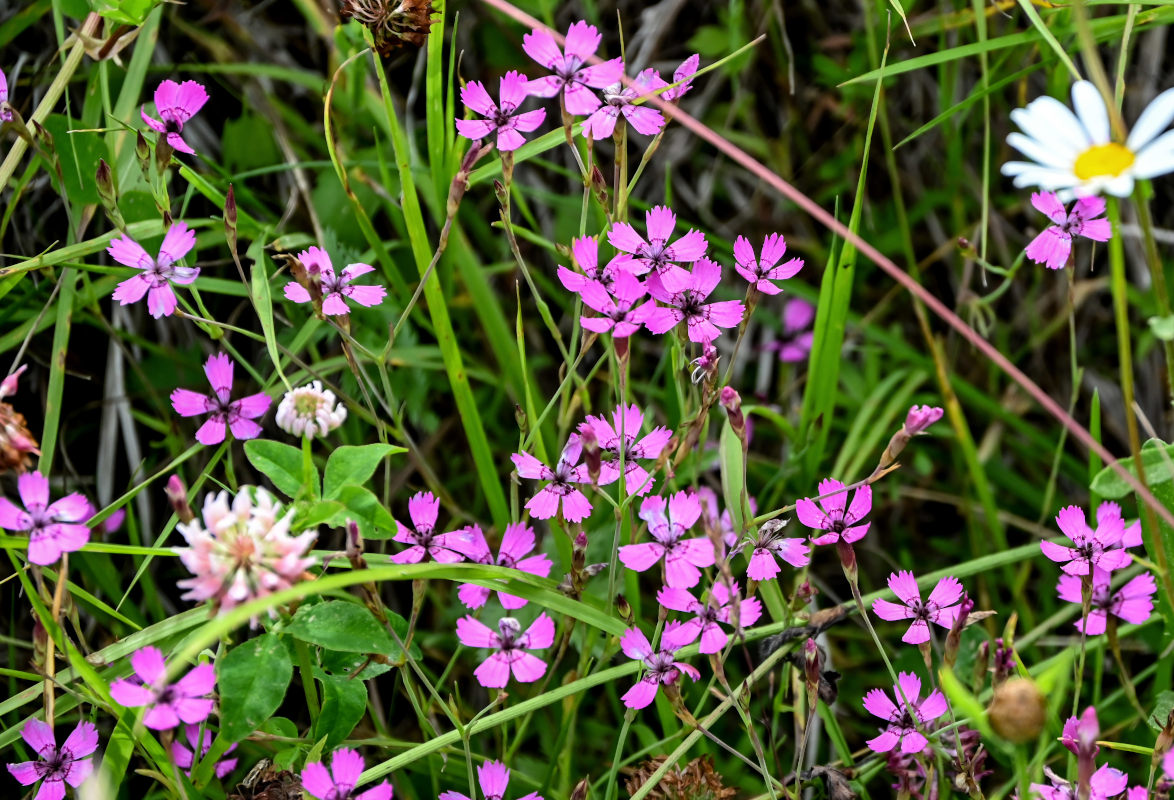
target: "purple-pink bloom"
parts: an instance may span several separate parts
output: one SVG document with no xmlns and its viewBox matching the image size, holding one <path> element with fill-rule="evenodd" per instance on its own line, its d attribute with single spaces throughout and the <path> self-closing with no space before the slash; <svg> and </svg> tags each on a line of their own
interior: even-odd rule
<svg viewBox="0 0 1174 800">
<path fill-rule="evenodd" d="M 646 289 L 633 275 L 623 270 L 617 275 L 610 292 L 600 282 L 586 281 L 579 291 L 585 305 L 598 312 L 599 316 L 584 316 L 579 320 L 584 329 L 600 334 L 610 332 L 614 338 L 625 338 L 637 332 L 657 306 L 654 300 L 641 301 L 646 294 Z"/>
<path fill-rule="evenodd" d="M 6 765 L 8 770 L 21 785 L 26 786 L 42 781 L 41 785 L 32 800 L 62 800 L 66 794 L 65 783 L 77 789 L 93 772 L 93 763 L 89 757 L 98 747 L 98 735 L 95 726 L 87 721 L 80 721 L 61 747 L 57 747 L 52 728 L 46 722 L 30 718 L 22 728 L 22 738 L 37 755 L 37 760 Z"/>
<path fill-rule="evenodd" d="M 751 549 L 747 570 L 747 577 L 753 580 L 762 581 L 774 579 L 781 570 L 777 559 L 781 558 L 792 566 L 798 568 L 806 567 L 810 562 L 810 550 L 805 538 L 788 538 L 783 535 L 785 521 L 769 521 L 759 528 L 749 542 Z"/>
<path fill-rule="evenodd" d="M 666 206 L 656 206 L 646 212 L 647 241 L 636 232 L 633 226 L 625 222 L 616 222 L 608 232 L 608 240 L 617 250 L 633 255 L 633 260 L 629 268 L 638 276 L 653 271 L 658 277 L 666 293 L 681 292 L 693 286 L 689 273 L 676 262 L 687 263 L 696 262 L 704 256 L 708 246 L 704 234 L 698 230 L 692 229 L 670 244 L 670 240 L 676 224 L 676 214 Z M 720 266 L 717 273 L 720 279 Z"/>
<path fill-rule="evenodd" d="M 872 607 L 875 614 L 884 620 L 891 621 L 911 619 L 912 623 L 901 640 L 909 644 L 920 644 L 930 641 L 929 623 L 931 622 L 949 630 L 957 618 L 963 593 L 963 587 L 957 579 L 949 576 L 940 580 L 923 603 L 913 572 L 901 571 L 889 575 L 888 585 L 901 602 L 900 604 L 884 599 L 876 599 Z"/>
<path fill-rule="evenodd" d="M 703 343 L 712 341 L 720 335 L 720 328 L 733 328 L 742 321 L 744 310 L 743 302 L 735 300 L 708 303 L 704 302 L 716 287 L 721 278 L 721 266 L 706 257 L 696 261 L 692 274 L 685 273 L 685 285 L 678 291 L 671 291 L 656 273 L 648 279 L 647 286 L 653 297 L 669 305 L 658 307 L 648 314 L 644 327 L 656 334 L 666 333 L 682 321 L 686 323 L 689 339 L 694 342 Z"/>
<path fill-rule="evenodd" d="M 90 530 L 83 522 L 94 515 L 94 511 L 87 499 L 80 493 L 72 493 L 50 504 L 49 480 L 38 471 L 20 474 L 16 485 L 23 504 L 23 509 L 4 497 L 0 497 L 0 527 L 9 531 L 24 531 L 28 533 L 28 559 L 32 563 L 44 566 L 56 563 L 64 553 L 79 551 L 90 539 Z"/>
<path fill-rule="evenodd" d="M 511 458 L 520 477 L 549 481 L 527 502 L 526 507 L 536 519 L 548 519 L 555 516 L 561 504 L 563 517 L 569 522 L 579 522 L 589 516 L 592 506 L 585 495 L 574 485 L 591 482 L 586 465 L 580 465 L 581 445 L 577 434 L 571 434 L 555 468 L 551 469 L 527 452 L 514 453 Z"/>
<path fill-rule="evenodd" d="M 194 154 L 194 150 L 184 141 L 181 135 L 184 125 L 201 109 L 208 99 L 208 95 L 203 85 L 191 80 L 178 84 L 171 80 L 163 80 L 154 92 L 154 99 L 157 113 L 162 121 L 154 119 L 146 113 L 145 107 L 141 107 L 141 118 L 155 132 L 166 135 L 166 141 L 175 150 L 188 154 Z"/>
<path fill-rule="evenodd" d="M 213 710 L 213 700 L 207 697 L 213 690 L 216 679 L 212 664 L 199 664 L 178 681 L 168 684 L 165 677 L 166 666 L 163 654 L 159 649 L 149 646 L 136 651 L 130 658 L 135 677 L 115 680 L 110 687 L 110 695 L 118 704 L 130 708 L 148 706 L 143 722 L 146 727 L 155 730 L 171 730 L 181 723 L 196 724 L 204 721 Z"/>
<path fill-rule="evenodd" d="M 913 405 L 909 410 L 904 425 L 905 431 L 911 436 L 916 435 L 924 431 L 942 417 L 945 409 L 938 407 Z"/>
<path fill-rule="evenodd" d="M 693 618 L 682 623 L 674 640 L 680 645 L 691 643 L 700 636 L 699 652 L 703 654 L 719 653 L 728 643 L 728 635 L 719 623 L 733 624 L 733 599 L 740 594 L 736 583 L 732 594 L 724 582 L 718 581 L 713 585 L 707 602 L 698 601 L 687 589 L 662 587 L 657 594 L 657 600 L 664 608 L 694 614 Z M 760 618 L 762 610 L 761 603 L 757 598 L 742 599 L 738 604 L 739 614 L 738 627 L 750 627 Z"/>
<path fill-rule="evenodd" d="M 396 520 L 397 531 L 393 539 L 400 543 L 410 545 L 407 549 L 392 556 L 391 561 L 398 564 L 418 563 L 427 560 L 443 563 L 454 563 L 465 559 L 458 547 L 461 532 L 435 533 L 440 501 L 430 492 L 420 492 L 410 498 L 408 504 L 412 528 L 408 527 Z"/>
<path fill-rule="evenodd" d="M 510 71 L 500 78 L 499 93 L 499 103 L 495 104 L 483 84 L 478 81 L 469 81 L 461 90 L 461 98 L 466 107 L 486 118 L 482 120 L 456 120 L 456 126 L 459 134 L 473 140 L 483 139 L 496 131 L 497 150 L 505 152 L 515 150 L 526 142 L 519 132 L 531 132 L 541 125 L 545 117 L 545 108 L 519 113 L 518 109 L 528 96 L 526 76 L 514 71 Z"/>
<path fill-rule="evenodd" d="M 185 725 L 184 730 L 184 737 L 186 745 L 178 738 L 172 741 L 171 746 L 172 758 L 176 765 L 190 777 L 191 768 L 194 761 L 194 752 L 198 739 L 201 758 L 208 754 L 215 734 L 205 727 L 202 732 L 200 725 Z M 235 769 L 238 762 L 238 758 L 227 758 L 217 762 L 215 769 L 216 777 L 222 779 Z M 236 750 L 238 744 L 234 743 L 224 751 L 225 755 Z"/>
<path fill-rule="evenodd" d="M 1162 765 L 1166 778 L 1174 779 L 1174 749 L 1169 749 L 1163 758 Z"/>
<path fill-rule="evenodd" d="M 611 136 L 621 114 L 633 129 L 644 135 L 655 135 L 665 127 L 666 120 L 658 110 L 647 105 L 637 105 L 632 102 L 667 84 L 651 68 L 640 73 L 629 87 L 619 81 L 603 89 L 603 104 L 592 113 L 583 123 L 582 132 L 585 138 L 600 140 Z"/>
<path fill-rule="evenodd" d="M 559 280 L 568 291 L 580 293 L 585 285 L 598 282 L 607 291 L 612 291 L 617 277 L 622 273 L 630 272 L 631 256 L 625 253 L 619 253 L 611 259 L 601 269 L 598 257 L 598 240 L 594 237 L 584 236 L 573 240 L 571 250 L 574 262 L 583 272 L 577 272 L 561 265 L 558 266 L 557 273 Z"/>
<path fill-rule="evenodd" d="M 621 453 L 624 461 L 625 490 L 628 495 L 644 495 L 650 491 L 655 481 L 654 477 L 640 464 L 638 460 L 656 460 L 672 437 L 672 432 L 663 426 L 657 426 L 645 436 L 639 437 L 645 415 L 636 404 L 625 406 L 621 404 L 614 409 L 610 422 L 602 416 L 587 415 L 585 421 L 595 433 L 602 451 L 608 455 L 601 468 L 600 485 L 606 485 L 618 480 Z"/>
<path fill-rule="evenodd" d="M 536 546 L 536 537 L 532 527 L 518 521 L 507 526 L 495 558 L 480 527 L 475 524 L 464 530 L 449 535 L 455 542 L 454 546 L 473 562 L 481 564 L 494 564 L 523 571 L 542 577 L 548 577 L 553 564 L 545 554 L 529 556 Z M 479 609 L 487 603 L 491 589 L 467 583 L 458 587 L 458 598 L 468 609 Z M 526 605 L 528 600 L 498 590 L 497 595 L 502 607 L 508 610 L 515 610 Z"/>
<path fill-rule="evenodd" d="M 716 492 L 708 486 L 701 486 L 695 491 L 702 506 L 702 512 L 708 529 L 719 533 L 723 543 L 727 549 L 736 547 L 738 540 L 738 534 L 734 527 L 733 519 L 728 509 L 721 510 Z M 749 503 L 752 513 L 756 512 L 757 506 L 755 499 L 751 497 Z"/>
<path fill-rule="evenodd" d="M 546 673 L 547 664 L 539 658 L 523 651 L 547 649 L 554 643 L 555 627 L 553 620 L 542 612 L 523 634 L 519 621 L 511 617 L 503 617 L 498 623 L 498 631 L 494 631 L 470 615 L 457 621 L 457 636 L 464 646 L 476 648 L 488 648 L 494 651 L 474 672 L 475 677 L 485 688 L 502 688 L 507 685 L 511 672 L 516 680 L 525 684 L 536 681 Z"/>
<path fill-rule="evenodd" d="M 909 754 L 921 753 L 927 748 L 928 741 L 921 731 L 947 712 L 947 703 L 943 694 L 935 689 L 926 698 L 919 700 L 921 681 L 915 674 L 902 672 L 898 677 L 898 685 L 894 687 L 893 699 L 882 689 L 874 689 L 867 693 L 863 700 L 864 709 L 886 721 L 886 726 L 876 738 L 867 741 L 868 747 L 876 753 L 889 752 L 899 747 L 902 753 Z"/>
<path fill-rule="evenodd" d="M 9 108 L 5 107 L 8 102 L 8 85 L 4 72 L 0 69 L 0 122 L 10 121 L 14 119 L 14 114 Z"/>
<path fill-rule="evenodd" d="M 344 315 L 349 313 L 347 299 L 365 307 L 372 307 L 381 304 L 386 294 L 385 287 L 377 285 L 356 285 L 352 283 L 356 278 L 373 271 L 375 267 L 361 263 L 348 264 L 340 275 L 336 275 L 329 256 L 325 251 L 313 245 L 308 250 L 297 253 L 297 258 L 305 267 L 310 276 L 319 276 L 322 290 L 322 313 L 329 315 Z M 284 297 L 296 303 L 311 302 L 312 298 L 308 290 L 298 282 L 290 281 L 284 288 Z"/>
<path fill-rule="evenodd" d="M 870 523 L 859 524 L 872 508 L 872 491 L 869 485 L 862 486 L 856 490 L 850 505 L 844 483 L 834 479 L 825 479 L 819 483 L 818 492 L 820 496 L 832 494 L 817 502 L 806 497 L 796 503 L 796 515 L 803 524 L 809 528 L 827 532 L 811 539 L 813 545 L 822 545 L 840 543 L 853 543 L 866 536 Z"/>
<path fill-rule="evenodd" d="M 494 761 L 490 760 L 478 767 L 478 782 L 485 800 L 503 800 L 508 784 L 510 771 L 502 761 Z M 438 796 L 438 800 L 473 800 L 458 792 L 452 790 L 443 792 Z M 535 792 L 523 796 L 518 800 L 544 800 Z"/>
<path fill-rule="evenodd" d="M 205 445 L 214 445 L 224 441 L 227 427 L 236 439 L 245 440 L 257 437 L 261 432 L 261 426 L 252 420 L 265 414 L 271 403 L 271 398 L 263 392 L 229 401 L 234 377 L 234 364 L 226 354 L 219 353 L 209 357 L 204 367 L 205 373 L 213 389 L 213 395 L 204 395 L 187 389 L 177 388 L 171 393 L 171 402 L 175 411 L 182 416 L 189 417 L 206 414 L 211 415 L 196 432 L 196 440 Z"/>
<path fill-rule="evenodd" d="M 676 684 L 682 673 L 697 681 L 700 676 L 698 670 L 690 665 L 676 660 L 674 653 L 693 639 L 683 640 L 680 623 L 670 621 L 661 634 L 659 649 L 654 650 L 646 636 L 637 628 L 629 629 L 621 639 L 621 649 L 629 658 L 643 662 L 645 672 L 639 681 L 621 697 L 626 708 L 643 709 L 652 703 L 660 686 Z"/>
<path fill-rule="evenodd" d="M 1067 211 L 1054 192 L 1032 193 L 1031 202 L 1034 207 L 1054 222 L 1026 246 L 1026 256 L 1034 262 L 1043 264 L 1050 269 L 1061 269 L 1066 266 L 1071 250 L 1073 237 L 1078 235 L 1099 242 L 1108 241 L 1112 235 L 1112 228 L 1109 219 L 1099 218 L 1106 210 L 1106 200 L 1097 196 L 1083 197 L 1076 200 L 1071 211 Z"/>
<path fill-rule="evenodd" d="M 1089 784 L 1090 791 L 1088 800 L 1107 800 L 1125 792 L 1128 784 L 1128 776 L 1123 772 L 1104 764 L 1092 774 Z M 1046 800 L 1076 800 L 1078 794 L 1074 785 L 1056 775 L 1049 767 L 1043 770 L 1051 783 L 1045 784 L 1034 783 L 1029 786 L 1033 796 Z M 1133 800 L 1132 796 L 1127 800 Z"/>
<path fill-rule="evenodd" d="M 673 74 L 672 84 L 680 84 L 661 92 L 660 97 L 667 102 L 673 102 L 678 100 L 692 88 L 692 79 L 684 80 L 697 73 L 700 58 L 699 54 L 694 54 L 679 65 Z"/>
<path fill-rule="evenodd" d="M 195 233 L 182 222 L 176 222 L 167 231 L 157 257 L 150 256 L 143 247 L 128 236 L 123 236 L 113 240 L 107 250 L 110 256 L 121 264 L 143 271 L 118 284 L 112 296 L 123 305 L 137 302 L 147 295 L 149 313 L 156 319 L 173 314 L 178 302 L 170 283 L 186 285 L 196 281 L 200 268 L 176 266 L 176 262 L 183 258 L 195 245 Z"/>
<path fill-rule="evenodd" d="M 1072 542 L 1075 547 L 1068 547 L 1046 540 L 1040 542 L 1041 550 L 1049 559 L 1062 564 L 1062 569 L 1065 573 L 1079 576 L 1088 575 L 1093 568 L 1110 571 L 1128 566 L 1131 562 L 1131 556 L 1120 546 L 1125 535 L 1125 526 L 1117 504 L 1102 504 L 1097 512 L 1097 527 L 1095 531 L 1088 526 L 1084 511 L 1076 506 L 1065 507 L 1057 514 L 1056 521 L 1061 530 Z"/>
<path fill-rule="evenodd" d="M 589 89 L 609 86 L 619 80 L 623 72 L 623 62 L 619 57 L 593 66 L 584 66 L 600 46 L 602 37 L 596 28 L 582 20 L 571 25 L 565 37 L 565 55 L 549 32 L 536 29 L 523 37 L 523 49 L 531 58 L 555 74 L 529 81 L 526 87 L 530 94 L 542 97 L 552 97 L 562 92 L 566 111 L 572 115 L 590 115 L 600 104 L 600 99 Z"/>
<path fill-rule="evenodd" d="M 700 568 L 712 566 L 715 561 L 714 544 L 705 536 L 686 539 L 684 535 L 700 519 L 701 503 L 693 492 L 681 491 L 672 495 L 667 502 L 660 496 L 651 496 L 643 500 L 638 516 L 648 524 L 648 530 L 654 541 L 621 546 L 618 551 L 619 560 L 628 568 L 640 572 L 648 570 L 663 558 L 666 585 L 670 587 L 692 588 L 701 578 Z"/>
<path fill-rule="evenodd" d="M 1148 620 L 1153 610 L 1153 596 L 1157 589 L 1153 575 L 1147 572 L 1134 577 L 1115 592 L 1111 590 L 1111 573 L 1099 568 L 1093 569 L 1091 605 L 1088 620 L 1081 619 L 1074 623 L 1078 630 L 1089 635 L 1098 635 L 1105 632 L 1108 615 L 1112 615 L 1127 623 L 1139 624 Z M 1063 573 L 1056 588 L 1060 599 L 1082 605 L 1082 577 Z"/>
<path fill-rule="evenodd" d="M 307 764 L 301 774 L 301 784 L 303 790 L 319 800 L 391 800 L 393 793 L 393 787 L 386 781 L 361 793 L 357 793 L 355 788 L 361 776 L 364 764 L 361 756 L 355 749 L 339 748 L 333 752 L 329 771 L 321 760 Z"/>
<path fill-rule="evenodd" d="M 811 328 L 816 312 L 815 306 L 801 298 L 792 296 L 787 301 L 782 313 L 783 331 L 777 339 L 766 345 L 764 349 L 777 351 L 779 360 L 789 363 L 795 363 L 803 361 L 807 358 L 812 346 L 814 335 Z"/>
<path fill-rule="evenodd" d="M 765 237 L 759 257 L 756 258 L 752 245 L 746 237 L 738 236 L 734 245 L 735 270 L 756 289 L 764 294 L 773 295 L 779 294 L 782 290 L 771 281 L 784 280 L 793 277 L 802 267 L 804 263 L 801 258 L 793 258 L 781 264 L 777 264 L 786 252 L 786 244 L 783 235 L 774 233 Z"/>
</svg>

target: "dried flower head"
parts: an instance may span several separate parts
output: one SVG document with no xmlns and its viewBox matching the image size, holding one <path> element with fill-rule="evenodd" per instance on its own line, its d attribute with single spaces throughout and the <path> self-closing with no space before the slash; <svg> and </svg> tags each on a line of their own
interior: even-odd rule
<svg viewBox="0 0 1174 800">
<path fill-rule="evenodd" d="M 1047 721 L 1047 701 L 1034 682 L 1028 678 L 1014 677 L 1005 681 L 995 689 L 992 701 L 988 709 L 988 715 L 993 729 L 1002 737 L 1016 743 L 1023 743 L 1034 741 L 1039 735 Z"/>
<path fill-rule="evenodd" d="M 422 47 L 434 21 L 432 17 L 437 11 L 432 7 L 431 0 L 341 0 L 339 14 L 343 20 L 354 19 L 371 31 L 376 49 L 384 58 L 397 49 L 410 45 L 417 47 Z"/>
<path fill-rule="evenodd" d="M 315 380 L 305 386 L 299 387 L 285 393 L 276 411 L 276 421 L 279 427 L 292 435 L 310 438 L 319 435 L 324 435 L 340 426 L 347 418 L 347 407 L 337 400 L 333 392 L 323 388 L 320 381 Z"/>
<path fill-rule="evenodd" d="M 31 455 L 40 455 L 37 441 L 28 429 L 25 418 L 7 403 L 3 402 L 3 398 L 16 392 L 19 376 L 27 369 L 27 365 L 23 365 L 0 383 L 0 473 L 10 470 L 20 473 L 32 467 Z"/>
<path fill-rule="evenodd" d="M 722 776 L 715 772 L 711 758 L 706 755 L 691 761 L 683 767 L 673 767 L 668 770 L 646 796 L 650 800 L 676 800 L 681 797 L 693 800 L 728 800 L 736 795 L 736 790 L 725 785 Z M 634 768 L 624 768 L 624 772 L 629 775 L 625 787 L 630 794 L 634 794 L 663 766 L 666 756 L 657 756 Z"/>
</svg>

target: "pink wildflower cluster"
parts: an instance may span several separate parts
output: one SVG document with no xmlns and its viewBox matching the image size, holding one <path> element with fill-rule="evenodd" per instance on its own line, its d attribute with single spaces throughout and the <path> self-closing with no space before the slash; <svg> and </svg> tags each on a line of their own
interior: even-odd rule
<svg viewBox="0 0 1174 800">
<path fill-rule="evenodd" d="M 1079 797 L 1094 800 L 1106 800 L 1124 795 L 1125 800 L 1145 800 L 1149 795 L 1146 785 L 1128 787 L 1129 777 L 1122 771 L 1106 764 L 1097 767 L 1096 758 L 1100 750 L 1096 743 L 1100 736 L 1099 721 L 1094 707 L 1087 707 L 1080 717 L 1069 717 L 1064 726 L 1059 742 L 1077 757 L 1077 781 L 1073 783 L 1059 776 L 1049 768 L 1045 767 L 1044 772 L 1048 780 L 1047 784 L 1033 783 L 1030 787 L 1033 796 L 1048 800 L 1075 800 Z"/>
</svg>

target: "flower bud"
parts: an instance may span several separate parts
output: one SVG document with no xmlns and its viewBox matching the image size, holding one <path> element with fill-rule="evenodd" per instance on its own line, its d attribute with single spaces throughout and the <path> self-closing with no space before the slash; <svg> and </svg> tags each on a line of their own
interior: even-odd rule
<svg viewBox="0 0 1174 800">
<path fill-rule="evenodd" d="M 987 713 L 992 727 L 1001 737 L 1015 743 L 1027 743 L 1035 740 L 1043 730 L 1047 720 L 1047 701 L 1034 682 L 1030 678 L 1016 677 L 1007 680 L 996 688 Z"/>
<path fill-rule="evenodd" d="M 910 436 L 916 435 L 924 431 L 943 416 L 945 410 L 941 407 L 923 406 L 912 406 L 908 412 L 904 426 Z"/>
<path fill-rule="evenodd" d="M 631 625 L 633 621 L 633 614 L 631 606 L 623 594 L 618 594 L 616 598 L 616 609 L 620 617 L 626 624 Z"/>
<path fill-rule="evenodd" d="M 168 480 L 165 489 L 168 499 L 180 521 L 186 524 L 191 522 L 195 517 L 188 500 L 186 488 L 177 474 L 173 474 Z"/>
<path fill-rule="evenodd" d="M 579 438 L 582 448 L 583 458 L 593 485 L 597 485 L 601 469 L 602 455 L 597 434 L 589 422 L 584 422 L 578 427 Z"/>
<path fill-rule="evenodd" d="M 944 664 L 951 669 L 955 664 L 960 646 L 960 639 L 968 618 L 975 605 L 972 599 L 964 593 L 956 616 L 947 635 L 944 653 Z"/>
<path fill-rule="evenodd" d="M 994 656 L 994 679 L 993 681 L 996 686 L 1005 681 L 1016 669 L 1016 663 L 1013 650 L 1004 646 L 1003 638 L 997 638 Z"/>
<path fill-rule="evenodd" d="M 973 688 L 976 693 L 982 691 L 985 685 L 987 672 L 989 667 L 990 647 L 989 641 L 982 641 L 979 646 L 975 661 L 973 676 Z"/>
<path fill-rule="evenodd" d="M 821 651 L 813 638 L 808 638 L 804 644 L 804 660 L 805 678 L 809 691 L 818 689 L 823 659 Z"/>
<path fill-rule="evenodd" d="M 18 388 L 18 380 L 20 376 L 27 368 L 27 363 L 16 369 L 12 374 L 0 381 L 0 399 L 16 393 Z"/>
<path fill-rule="evenodd" d="M 731 427 L 740 440 L 745 444 L 746 434 L 746 422 L 741 407 L 741 399 L 739 393 L 730 386 L 724 386 L 720 393 L 719 403 L 727 412 Z"/>
<path fill-rule="evenodd" d="M 149 177 L 150 163 L 150 149 L 147 141 L 141 132 L 136 133 L 135 155 L 139 163 L 140 169 L 145 178 Z"/>
<path fill-rule="evenodd" d="M 576 784 L 571 793 L 569 800 L 586 800 L 589 788 L 588 780 L 584 778 Z"/>
<path fill-rule="evenodd" d="M 818 593 L 817 589 L 811 585 L 809 581 L 805 581 L 796 589 L 795 600 L 802 602 L 803 605 L 807 605 Z"/>
<path fill-rule="evenodd" d="M 235 249 L 237 234 L 237 229 L 238 215 L 233 184 L 229 184 L 225 199 L 224 212 L 224 219 L 226 236 L 231 246 Z"/>
<path fill-rule="evenodd" d="M 345 553 L 346 557 L 353 562 L 355 560 L 361 557 L 364 551 L 364 544 L 362 538 L 360 529 L 356 521 L 347 518 L 345 529 L 346 534 Z"/>
</svg>

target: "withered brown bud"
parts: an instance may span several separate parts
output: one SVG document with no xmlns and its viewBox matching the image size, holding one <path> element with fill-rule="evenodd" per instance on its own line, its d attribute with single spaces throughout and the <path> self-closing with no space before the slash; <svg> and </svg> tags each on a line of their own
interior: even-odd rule
<svg viewBox="0 0 1174 800">
<path fill-rule="evenodd" d="M 589 783 L 587 778 L 584 778 L 575 785 L 570 796 L 570 800 L 585 800 L 588 794 L 589 788 Z"/>
<path fill-rule="evenodd" d="M 1027 743 L 1035 740 L 1045 726 L 1047 717 L 1047 701 L 1037 686 L 1030 678 L 1016 677 L 1007 680 L 996 688 L 987 714 L 992 727 L 1001 737 L 1015 743 Z"/>
<path fill-rule="evenodd" d="M 424 45 L 431 26 L 435 21 L 431 17 L 438 12 L 432 7 L 431 0 L 340 0 L 339 16 L 344 20 L 353 19 L 370 29 L 375 48 L 381 56 L 386 57 L 396 50 L 411 45 L 418 48 Z"/>
<path fill-rule="evenodd" d="M 598 483 L 601 469 L 602 455 L 597 434 L 589 422 L 584 422 L 578 427 L 579 439 L 582 446 L 583 458 L 593 485 Z"/>
</svg>

